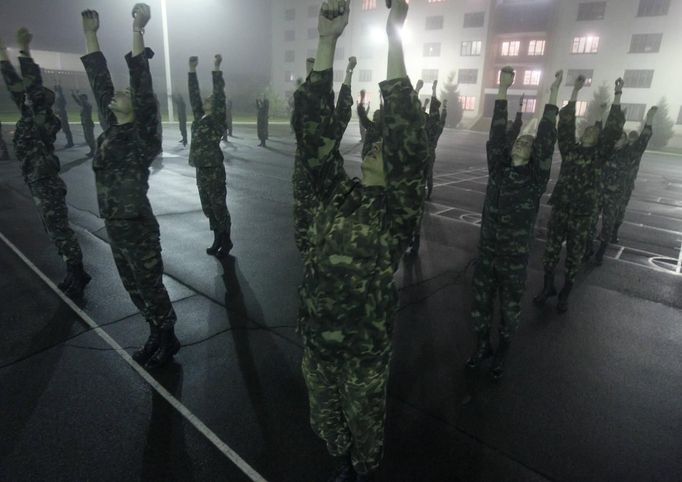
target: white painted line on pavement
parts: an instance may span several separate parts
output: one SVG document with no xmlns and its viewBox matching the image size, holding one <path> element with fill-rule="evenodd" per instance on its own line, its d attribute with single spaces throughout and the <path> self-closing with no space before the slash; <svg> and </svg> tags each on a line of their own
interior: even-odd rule
<svg viewBox="0 0 682 482">
<path fill-rule="evenodd" d="M 682 243 L 680 248 L 677 265 L 676 269 L 676 273 L 679 274 L 681 273 L 682 267 Z"/>
<path fill-rule="evenodd" d="M 619 260 L 625 249 L 626 248 L 621 246 L 618 253 L 615 257 L 614 259 Z"/>
<path fill-rule="evenodd" d="M 160 384 L 141 366 L 86 313 L 60 291 L 54 283 L 41 271 L 0 231 L 0 239 L 40 278 L 98 335 L 136 372 L 162 397 L 172 406 L 192 425 L 248 477 L 255 482 L 268 482 L 258 473 L 186 407 Z"/>
</svg>

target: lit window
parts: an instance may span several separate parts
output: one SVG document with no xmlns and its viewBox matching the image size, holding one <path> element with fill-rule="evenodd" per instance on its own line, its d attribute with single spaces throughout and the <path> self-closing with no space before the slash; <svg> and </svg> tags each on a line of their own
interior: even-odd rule
<svg viewBox="0 0 682 482">
<path fill-rule="evenodd" d="M 441 44 L 439 43 L 425 43 L 424 46 L 423 56 L 426 57 L 439 57 L 441 54 Z"/>
<path fill-rule="evenodd" d="M 476 98 L 472 96 L 461 96 L 460 99 L 460 103 L 464 111 L 475 111 L 475 102 Z"/>
<path fill-rule="evenodd" d="M 295 78 L 293 72 L 289 71 L 285 71 L 285 82 L 294 82 Z"/>
<path fill-rule="evenodd" d="M 537 100 L 532 98 L 524 98 L 522 105 L 521 112 L 526 113 L 535 113 L 536 109 L 536 104 Z"/>
<path fill-rule="evenodd" d="M 506 41 L 502 42 L 501 53 L 502 56 L 518 56 L 520 48 L 520 41 Z"/>
<path fill-rule="evenodd" d="M 482 41 L 463 41 L 461 44 L 461 56 L 480 56 L 482 47 Z"/>
<path fill-rule="evenodd" d="M 542 72 L 541 70 L 526 70 L 524 74 L 524 79 L 523 84 L 529 86 L 539 86 Z"/>
<path fill-rule="evenodd" d="M 528 53 L 529 56 L 543 56 L 545 49 L 545 40 L 532 40 L 529 42 Z"/>
<path fill-rule="evenodd" d="M 362 10 L 364 11 L 373 10 L 377 8 L 377 0 L 362 0 Z"/>
<path fill-rule="evenodd" d="M 590 54 L 598 52 L 600 37 L 598 36 L 586 36 L 584 37 L 575 37 L 573 43 L 571 53 L 576 54 Z"/>
<path fill-rule="evenodd" d="M 432 4 L 441 3 L 445 3 L 446 0 L 428 0 L 427 3 Z"/>
</svg>

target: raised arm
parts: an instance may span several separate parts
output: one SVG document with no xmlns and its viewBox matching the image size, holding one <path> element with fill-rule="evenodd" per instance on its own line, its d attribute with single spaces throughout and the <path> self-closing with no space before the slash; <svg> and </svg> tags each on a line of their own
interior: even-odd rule
<svg viewBox="0 0 682 482">
<path fill-rule="evenodd" d="M 196 71 L 198 64 L 198 57 L 192 55 L 189 59 L 188 88 L 190 103 L 195 121 L 200 119 L 205 115 Z"/>
<path fill-rule="evenodd" d="M 11 63 L 8 54 L 6 46 L 3 40 L 0 37 L 0 68 L 6 86 L 15 104 L 20 111 L 23 109 L 25 97 L 25 91 L 22 79 L 20 77 Z"/>
<path fill-rule="evenodd" d="M 425 178 L 424 174 L 428 155 L 428 141 L 424 125 L 424 118 L 418 96 L 406 74 L 400 31 L 407 17 L 408 6 L 405 0 L 393 0 L 387 23 L 387 31 L 389 47 L 388 54 L 387 80 L 380 84 L 384 100 L 383 150 L 384 173 L 386 180 L 387 202 L 392 237 L 397 243 L 397 250 L 393 252 L 393 264 L 397 264 L 413 234 L 422 208 L 425 192 Z"/>
<path fill-rule="evenodd" d="M 213 87 L 213 104 L 212 115 L 216 121 L 220 123 L 221 129 L 223 132 L 226 128 L 226 118 L 227 112 L 224 75 L 221 70 L 222 56 L 218 54 L 214 56 L 214 69 L 212 73 Z"/>
<path fill-rule="evenodd" d="M 520 133 L 523 126 L 523 112 L 522 114 L 523 106 L 523 102 L 526 94 L 522 94 L 519 103 L 519 107 L 516 114 L 510 130 L 507 134 L 507 139 L 509 143 L 513 143 L 518 137 Z"/>
<path fill-rule="evenodd" d="M 577 145 L 576 138 L 576 104 L 579 92 L 584 87 L 586 79 L 583 75 L 579 75 L 575 81 L 571 97 L 567 105 L 560 110 L 558 132 L 558 139 L 559 149 L 563 157 L 566 156 L 575 149 Z"/>
<path fill-rule="evenodd" d="M 17 33 L 17 42 L 20 49 L 19 62 L 25 90 L 27 96 L 30 100 L 31 109 L 34 121 L 38 126 L 45 127 L 48 119 L 52 117 L 51 107 L 46 97 L 46 92 L 43 86 L 42 76 L 40 68 L 33 60 L 30 53 L 30 43 L 33 37 L 31 33 L 25 28 L 21 28 Z"/>
<path fill-rule="evenodd" d="M 513 83 L 515 76 L 515 72 L 511 66 L 506 66 L 501 70 L 500 77 L 500 82 L 496 99 L 494 112 L 489 135 L 489 142 L 492 142 L 500 146 L 504 146 L 506 141 L 506 129 L 508 117 L 508 90 Z"/>
<path fill-rule="evenodd" d="M 360 93 L 360 100 L 357 106 L 357 112 L 360 123 L 364 129 L 370 129 L 374 127 L 374 123 L 369 119 L 365 105 L 366 92 L 363 88 Z"/>
<path fill-rule="evenodd" d="M 347 66 L 345 79 L 340 89 L 334 114 L 335 118 L 335 123 L 337 124 L 336 133 L 340 141 L 343 136 L 352 116 L 353 99 L 351 89 L 352 78 L 354 69 L 357 64 L 357 59 L 354 57 L 350 57 Z"/>
<path fill-rule="evenodd" d="M 84 66 L 97 104 L 102 126 L 106 128 L 116 123 L 116 119 L 109 107 L 114 95 L 114 89 L 110 74 L 105 57 L 100 50 L 97 34 L 100 25 L 98 12 L 91 10 L 86 10 L 81 13 L 86 43 L 87 53 L 81 59 Z"/>
<path fill-rule="evenodd" d="M 653 121 L 658 111 L 658 106 L 652 106 L 647 113 L 645 124 L 641 132 L 639 137 L 632 147 L 633 151 L 639 156 L 640 156 L 644 153 L 653 134 Z"/>
<path fill-rule="evenodd" d="M 558 134 L 557 131 L 556 121 L 558 112 L 557 102 L 559 89 L 563 80 L 563 70 L 559 70 L 555 75 L 555 80 L 551 86 L 549 102 L 546 104 L 543 115 L 538 126 L 538 130 L 532 147 L 531 164 L 536 173 L 536 178 L 545 189 L 550 176 L 553 156 Z"/>
<path fill-rule="evenodd" d="M 603 164 L 612 152 L 617 141 L 621 137 L 624 124 L 625 124 L 625 116 L 621 109 L 621 99 L 624 82 L 622 78 L 618 78 L 615 82 L 614 101 L 604 127 L 600 133 L 598 143 L 598 149 L 600 154 L 597 158 L 598 162 Z"/>
</svg>

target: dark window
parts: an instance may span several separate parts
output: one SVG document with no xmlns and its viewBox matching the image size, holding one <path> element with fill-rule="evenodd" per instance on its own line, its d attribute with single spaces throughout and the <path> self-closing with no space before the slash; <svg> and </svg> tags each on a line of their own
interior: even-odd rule
<svg viewBox="0 0 682 482">
<path fill-rule="evenodd" d="M 654 70 L 625 70 L 624 76 L 623 78 L 625 83 L 623 87 L 630 88 L 650 88 L 652 83 L 654 74 Z"/>
<path fill-rule="evenodd" d="M 592 80 L 594 72 L 593 70 L 583 69 L 581 70 L 568 70 L 566 77 L 566 86 L 574 86 L 576 80 L 578 76 L 583 75 L 586 79 L 585 85 L 589 87 L 592 83 Z"/>
<path fill-rule="evenodd" d="M 463 84 L 477 84 L 478 70 L 476 69 L 459 69 L 458 76 L 458 83 Z"/>
<path fill-rule="evenodd" d="M 426 83 L 431 83 L 437 80 L 439 75 L 439 70 L 437 69 L 424 69 L 422 72 L 422 80 Z"/>
<path fill-rule="evenodd" d="M 371 82 L 372 80 L 372 70 L 360 70 L 359 76 L 359 80 L 363 82 Z"/>
<path fill-rule="evenodd" d="M 295 51 L 291 50 L 287 50 L 286 52 L 285 50 L 285 62 L 294 62 L 295 60 Z"/>
<path fill-rule="evenodd" d="M 466 13 L 464 17 L 463 28 L 472 28 L 483 27 L 485 22 L 485 12 L 473 12 L 471 13 Z"/>
<path fill-rule="evenodd" d="M 441 44 L 439 43 L 427 43 L 425 44 L 424 45 L 424 51 L 423 56 L 426 57 L 439 57 L 441 54 Z"/>
<path fill-rule="evenodd" d="M 291 30 L 287 30 L 289 31 L 285 31 L 285 41 L 294 41 L 295 39 L 295 31 Z"/>
<path fill-rule="evenodd" d="M 481 56 L 482 41 L 463 41 L 461 44 L 461 56 Z"/>
<path fill-rule="evenodd" d="M 577 21 L 581 21 L 598 20 L 602 20 L 605 18 L 606 2 L 587 2 L 585 3 L 581 3 L 579 4 Z"/>
<path fill-rule="evenodd" d="M 654 53 L 659 52 L 662 40 L 662 34 L 633 34 L 631 40 L 630 53 Z"/>
<path fill-rule="evenodd" d="M 295 9 L 288 9 L 286 10 L 285 11 L 285 20 L 290 21 L 294 20 L 295 18 L 295 13 L 296 13 Z"/>
<path fill-rule="evenodd" d="M 308 17 L 311 18 L 317 18 L 319 14 L 320 8 L 320 7 L 316 5 L 312 5 L 308 7 Z"/>
<path fill-rule="evenodd" d="M 426 17 L 426 21 L 425 28 L 427 30 L 439 30 L 443 29 L 444 21 L 444 16 L 429 16 L 431 17 Z"/>
<path fill-rule="evenodd" d="M 660 16 L 667 15 L 670 5 L 670 0 L 640 0 L 638 12 L 637 16 L 641 17 Z"/>
<path fill-rule="evenodd" d="M 680 110 L 678 116 L 677 123 L 678 125 L 682 125 L 682 107 L 680 107 Z"/>
<path fill-rule="evenodd" d="M 621 109 L 626 111 L 626 121 L 639 121 L 643 120 L 644 115 L 646 107 L 646 104 L 631 104 L 623 103 L 621 105 Z"/>
</svg>

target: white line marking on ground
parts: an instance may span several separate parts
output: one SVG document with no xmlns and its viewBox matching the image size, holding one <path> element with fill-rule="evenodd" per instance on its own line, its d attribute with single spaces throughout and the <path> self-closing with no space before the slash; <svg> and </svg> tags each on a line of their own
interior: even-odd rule
<svg viewBox="0 0 682 482">
<path fill-rule="evenodd" d="M 619 260 L 625 249 L 625 247 L 620 247 L 618 254 L 616 255 L 614 259 Z"/>
<path fill-rule="evenodd" d="M 677 265 L 676 269 L 676 273 L 679 274 L 681 273 L 682 267 L 682 244 L 681 244 L 679 253 Z"/>
<path fill-rule="evenodd" d="M 160 395 L 221 452 L 229 459 L 247 476 L 254 482 L 268 482 L 259 474 L 231 448 L 224 442 L 184 405 L 161 385 L 142 367 L 112 338 L 86 313 L 61 292 L 53 282 L 41 271 L 7 238 L 0 231 L 0 239 L 40 278 L 98 335 L 136 372 Z"/>
</svg>

